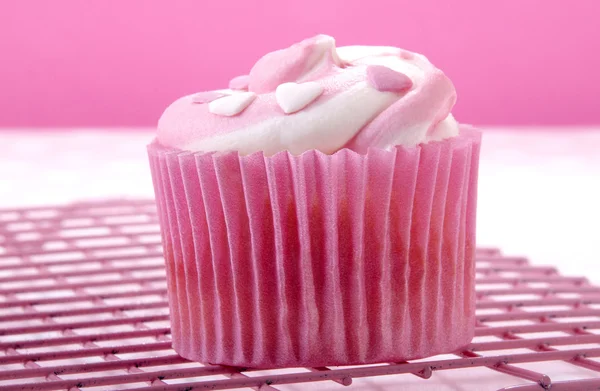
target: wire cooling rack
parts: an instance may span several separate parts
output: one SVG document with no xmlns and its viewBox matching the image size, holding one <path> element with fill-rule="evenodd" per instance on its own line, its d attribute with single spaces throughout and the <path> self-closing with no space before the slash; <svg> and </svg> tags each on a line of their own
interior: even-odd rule
<svg viewBox="0 0 600 391">
<path fill-rule="evenodd" d="M 0 210 L 0 390 L 102 390 L 129 389 L 138 391 L 227 389 L 248 387 L 263 391 L 292 384 L 335 382 L 341 387 L 351 385 L 353 379 L 395 374 L 399 386 L 409 375 L 427 379 L 435 372 L 463 368 L 484 367 L 513 376 L 513 386 L 501 390 L 533 391 L 547 389 L 554 391 L 599 389 L 600 363 L 593 358 L 600 357 L 600 288 L 589 285 L 585 278 L 563 277 L 552 267 L 531 266 L 525 258 L 502 256 L 497 249 L 478 249 L 477 323 L 476 338 L 465 350 L 424 360 L 349 367 L 295 368 L 266 371 L 194 363 L 181 358 L 171 349 L 166 287 L 156 212 L 152 201 L 116 200 L 73 204 L 69 206 Z M 551 381 L 552 375 L 524 368 L 525 363 L 544 363 L 557 360 L 589 370 L 589 378 Z"/>
</svg>

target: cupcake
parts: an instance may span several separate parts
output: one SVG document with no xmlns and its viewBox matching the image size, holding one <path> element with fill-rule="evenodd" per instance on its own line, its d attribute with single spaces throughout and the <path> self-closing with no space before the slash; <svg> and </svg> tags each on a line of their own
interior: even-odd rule
<svg viewBox="0 0 600 391">
<path fill-rule="evenodd" d="M 360 364 L 409 360 L 453 351 L 471 342 L 475 323 L 474 267 L 476 199 L 480 132 L 457 123 L 450 112 L 457 98 L 452 82 L 422 55 L 392 47 L 355 46 L 336 48 L 334 38 L 320 35 L 263 56 L 246 75 L 232 79 L 229 88 L 185 96 L 169 106 L 159 120 L 157 137 L 148 149 L 159 214 L 167 273 L 173 346 L 185 358 L 206 363 L 261 368 Z"/>
</svg>

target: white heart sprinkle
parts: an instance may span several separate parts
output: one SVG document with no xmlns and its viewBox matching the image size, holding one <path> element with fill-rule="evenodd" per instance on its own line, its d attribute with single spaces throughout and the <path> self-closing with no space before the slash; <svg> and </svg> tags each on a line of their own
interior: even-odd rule
<svg viewBox="0 0 600 391">
<path fill-rule="evenodd" d="M 296 112 L 304 108 L 322 94 L 324 90 L 322 86 L 315 82 L 308 82 L 300 84 L 292 82 L 289 82 L 278 85 L 275 93 L 277 102 L 284 112 L 288 114 Z"/>
<path fill-rule="evenodd" d="M 238 114 L 251 104 L 256 97 L 256 94 L 252 92 L 244 92 L 242 93 L 237 93 L 217 99 L 209 103 L 209 111 L 214 114 L 225 116 L 234 116 Z"/>
</svg>

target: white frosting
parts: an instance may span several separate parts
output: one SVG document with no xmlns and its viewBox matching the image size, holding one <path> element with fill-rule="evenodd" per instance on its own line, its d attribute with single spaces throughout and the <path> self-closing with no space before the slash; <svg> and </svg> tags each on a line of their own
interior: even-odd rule
<svg viewBox="0 0 600 391">
<path fill-rule="evenodd" d="M 355 65 L 359 64 L 368 65 L 381 65 L 402 73 L 410 77 L 414 83 L 418 83 L 422 81 L 424 74 L 424 70 L 419 67 L 416 62 L 404 60 L 397 55 L 399 48 L 378 46 L 348 46 L 337 48 L 337 53 L 344 62 L 351 63 Z M 419 54 L 412 53 L 424 60 L 427 58 Z"/>
<path fill-rule="evenodd" d="M 338 66 L 342 66 L 344 62 L 340 57 L 337 51 L 338 50 L 335 45 L 335 38 L 328 36 L 323 35 L 316 37 L 315 49 L 311 51 L 311 54 L 306 65 L 307 69 L 298 81 L 302 82 L 308 80 L 314 76 L 314 73 L 322 69 L 322 67 L 327 65 L 328 61 L 328 56 L 331 56 L 331 61 Z"/>
<path fill-rule="evenodd" d="M 214 151 L 223 151 L 236 150 L 243 155 L 252 153 L 256 151 L 263 151 L 267 155 L 271 155 L 283 150 L 288 150 L 294 154 L 300 154 L 307 150 L 316 149 L 326 153 L 332 153 L 343 147 L 350 138 L 367 123 L 397 99 L 397 95 L 389 92 L 381 93 L 370 86 L 365 82 L 361 82 L 350 89 L 318 105 L 312 105 L 292 116 L 274 117 L 251 126 L 225 134 L 218 135 L 193 142 L 183 148 L 189 150 Z"/>
<path fill-rule="evenodd" d="M 451 82 L 422 55 L 391 47 L 355 46 L 336 48 L 332 37 L 318 37 L 308 43 L 290 47 L 290 52 L 275 52 L 262 58 L 250 73 L 250 88 L 261 94 L 255 102 L 256 93 L 228 90 L 217 91 L 229 95 L 208 103 L 208 113 L 190 106 L 190 97 L 185 97 L 172 104 L 159 120 L 159 140 L 168 145 L 191 151 L 238 151 L 242 156 L 260 151 L 270 156 L 285 149 L 296 155 L 312 149 L 331 154 L 346 146 L 361 152 L 368 147 L 390 149 L 397 145 L 409 146 L 456 136 L 459 132 L 458 124 L 449 112 L 455 98 L 455 92 Z M 406 90 L 391 92 L 385 91 L 385 74 L 381 86 L 369 83 L 366 70 L 373 65 L 380 65 L 405 75 L 412 83 Z M 295 60 L 306 53 L 306 61 L 280 71 L 278 66 L 288 59 Z M 252 108 L 235 118 L 215 121 L 205 115 L 236 116 L 252 104 Z M 294 82 L 290 82 L 285 72 L 292 72 Z"/>
<path fill-rule="evenodd" d="M 429 137 L 427 141 L 429 142 L 434 141 L 440 141 L 446 138 L 456 135 L 459 128 L 459 125 L 452 114 L 448 114 L 448 116 L 437 124 L 430 133 Z"/>
</svg>

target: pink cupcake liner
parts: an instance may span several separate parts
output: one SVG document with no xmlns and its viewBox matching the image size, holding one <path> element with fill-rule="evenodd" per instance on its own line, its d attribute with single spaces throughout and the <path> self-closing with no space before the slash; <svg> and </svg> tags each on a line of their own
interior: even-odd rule
<svg viewBox="0 0 600 391">
<path fill-rule="evenodd" d="M 453 351 L 469 343 L 474 333 L 475 318 L 474 271 L 476 195 L 480 139 L 480 132 L 463 126 L 459 137 L 409 148 L 399 146 L 391 151 L 372 149 L 362 155 L 346 149 L 329 156 L 313 150 L 296 157 L 285 151 L 268 158 L 261 153 L 240 157 L 237 153 L 191 153 L 165 148 L 154 142 L 148 148 L 160 219 L 167 270 L 173 346 L 184 358 L 207 363 L 266 368 L 271 367 L 339 365 L 402 361 Z"/>
</svg>

